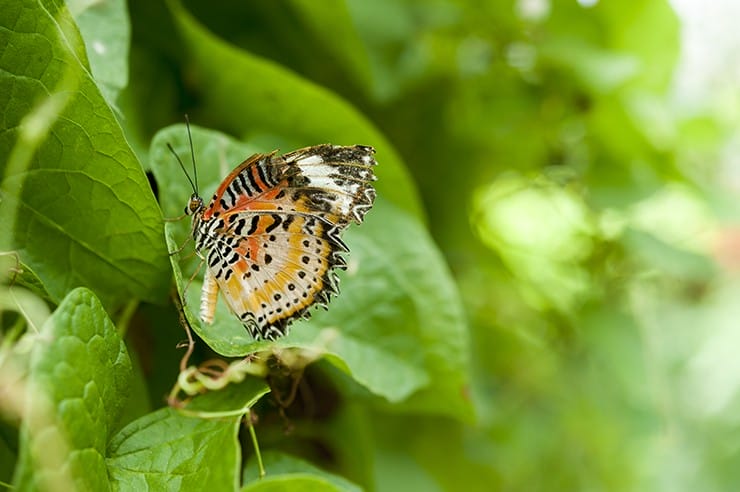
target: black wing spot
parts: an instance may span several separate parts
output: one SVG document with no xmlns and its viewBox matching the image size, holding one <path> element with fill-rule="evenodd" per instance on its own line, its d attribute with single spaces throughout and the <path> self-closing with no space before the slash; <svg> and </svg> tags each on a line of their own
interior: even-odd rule
<svg viewBox="0 0 740 492">
<path fill-rule="evenodd" d="M 288 231 L 289 228 L 295 219 L 293 215 L 288 215 L 285 219 L 283 223 L 282 227 L 284 231 Z"/>
<path fill-rule="evenodd" d="M 247 236 L 251 235 L 257 230 L 259 222 L 259 217 L 261 217 L 257 215 L 253 215 L 249 230 L 247 232 Z"/>
<path fill-rule="evenodd" d="M 273 220 L 272 224 L 270 224 L 267 228 L 266 226 L 265 232 L 269 233 L 271 232 L 280 225 L 283 221 L 283 220 L 280 215 L 272 214 L 270 216 Z"/>
<path fill-rule="evenodd" d="M 234 232 L 238 236 L 240 236 L 244 227 L 246 223 L 246 220 L 242 218 L 238 222 Z"/>
</svg>

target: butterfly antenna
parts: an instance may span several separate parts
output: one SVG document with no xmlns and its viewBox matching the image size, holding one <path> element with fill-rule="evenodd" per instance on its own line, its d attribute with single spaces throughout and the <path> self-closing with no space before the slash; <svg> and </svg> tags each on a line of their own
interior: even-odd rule
<svg viewBox="0 0 740 492">
<path fill-rule="evenodd" d="M 186 125 L 187 129 L 190 147 L 191 153 L 191 158 L 193 167 L 193 171 L 195 186 L 194 184 L 196 194 L 199 194 L 198 186 L 197 167 L 195 161 L 193 144 L 190 127 L 188 115 L 185 114 Z"/>
<path fill-rule="evenodd" d="M 165 143 L 172 154 L 173 154 L 183 171 L 191 185 L 195 193 L 197 194 L 197 188 L 195 184 L 189 175 L 182 161 L 177 153 L 169 142 Z"/>
</svg>

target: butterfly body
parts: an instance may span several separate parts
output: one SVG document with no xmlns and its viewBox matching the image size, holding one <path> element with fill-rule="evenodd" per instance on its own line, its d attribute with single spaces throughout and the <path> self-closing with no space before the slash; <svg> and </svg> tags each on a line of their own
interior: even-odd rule
<svg viewBox="0 0 740 492">
<path fill-rule="evenodd" d="M 302 149 L 280 156 L 275 153 L 254 155 L 241 164 L 225 178 L 207 205 L 194 192 L 185 211 L 193 217 L 192 234 L 197 252 L 206 263 L 201 302 L 201 320 L 211 323 L 220 291 L 228 306 L 255 339 L 274 339 L 285 334 L 292 319 L 308 316 L 310 308 L 315 304 L 326 305 L 331 296 L 338 293 L 336 270 L 346 268 L 343 253 L 349 252 L 340 235 L 351 222 L 360 223 L 375 200 L 373 148 L 365 146 L 337 146 L 325 144 Z"/>
</svg>

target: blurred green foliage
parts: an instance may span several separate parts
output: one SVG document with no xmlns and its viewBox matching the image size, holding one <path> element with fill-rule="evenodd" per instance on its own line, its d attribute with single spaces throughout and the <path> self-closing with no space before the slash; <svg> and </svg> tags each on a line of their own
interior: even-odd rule
<svg viewBox="0 0 740 492">
<path fill-rule="evenodd" d="M 214 132 L 195 130 L 199 164 L 215 163 L 239 145 L 223 138 L 222 132 L 256 150 L 289 149 L 325 142 L 374 145 L 378 150 L 380 203 L 349 243 L 361 258 L 375 254 L 359 279 L 342 279 L 345 291 L 321 322 L 346 326 L 344 346 L 306 369 L 304 401 L 283 419 L 264 401 L 257 430 L 271 479 L 258 483 L 256 457 L 243 445 L 245 489 L 368 490 L 733 490 L 738 481 L 740 364 L 736 355 L 740 259 L 734 184 L 719 163 L 735 122 L 710 111 L 685 112 L 672 92 L 680 50 L 680 24 L 667 0 L 601 0 L 589 6 L 574 0 L 336 0 L 222 1 L 129 0 L 127 15 L 122 2 L 70 3 L 12 0 L 0 34 L 0 54 L 8 49 L 9 28 L 28 9 L 43 6 L 60 28 L 67 48 L 56 60 L 85 69 L 27 89 L 34 96 L 54 88 L 82 92 L 86 110 L 64 99 L 55 110 L 69 133 L 92 126 L 111 136 L 96 152 L 110 153 L 121 175 L 85 169 L 99 180 L 101 201 L 125 180 L 129 196 L 145 182 L 133 154 L 151 177 L 166 217 L 187 194 L 185 178 L 175 184 L 177 168 L 167 168 L 162 142 L 167 139 L 185 147 L 181 115 Z M 173 411 L 156 409 L 178 373 L 175 343 L 182 337 L 174 307 L 163 298 L 164 243 L 146 246 L 161 225 L 150 196 L 136 203 L 126 195 L 107 213 L 133 228 L 127 207 L 140 207 L 146 229 L 125 254 L 141 250 L 142 290 L 126 277 L 113 284 L 84 269 L 68 251 L 56 251 L 51 275 L 43 260 L 47 245 L 18 239 L 2 249 L 19 249 L 25 270 L 21 284 L 56 305 L 75 284 L 91 287 L 114 315 L 131 295 L 148 302 L 137 306 L 126 341 L 134 363 L 134 400 L 107 458 L 120 482 L 147 474 L 140 463 L 121 465 L 128 435 L 154 446 L 136 430 L 175 418 Z M 0 141 L 8 194 L 17 172 L 45 167 L 15 152 L 21 118 L 32 106 L 10 107 L 15 81 L 0 77 L 0 106 L 10 108 Z M 108 258 L 112 245 L 95 243 L 95 237 L 112 233 L 107 223 L 88 230 L 83 218 L 90 210 L 81 202 L 77 208 L 44 210 L 42 225 L 65 223 L 82 225 L 67 236 L 124 272 L 127 258 Z M 195 473 L 227 445 L 230 462 L 238 459 L 233 417 L 215 438 L 204 438 L 204 457 L 179 456 Z M 0 441 L 0 480 L 11 481 L 17 446 L 4 425 Z M 319 324 L 305 324 L 287 346 L 305 346 Z M 58 166 L 72 174 L 88 163 L 59 159 Z M 38 212 L 28 187 L 17 206 Z M 220 330 L 198 333 L 218 351 Z M 117 149 L 119 124 L 132 151 Z M 249 340 L 238 345 L 228 356 L 248 352 Z M 33 152 L 51 143 L 31 138 Z M 181 429 L 213 426 L 188 420 Z M 219 469 L 219 477 L 228 484 L 231 470 Z M 394 320 L 409 332 L 392 334 Z M 156 439 L 165 440 L 167 432 L 155 427 Z M 3 218 L 16 218 L 6 203 Z"/>
</svg>

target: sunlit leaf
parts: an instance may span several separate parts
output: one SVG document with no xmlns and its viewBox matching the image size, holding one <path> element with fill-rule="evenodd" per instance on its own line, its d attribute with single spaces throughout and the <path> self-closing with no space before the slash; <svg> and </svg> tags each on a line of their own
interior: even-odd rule
<svg viewBox="0 0 740 492">
<path fill-rule="evenodd" d="M 5 108 L 0 141 L 0 154 L 11 158 L 2 162 L 4 172 L 1 235 L 39 277 L 54 300 L 59 301 L 76 286 L 92 287 L 105 305 L 115 306 L 134 297 L 161 302 L 170 281 L 160 212 L 144 174 L 99 90 L 66 41 L 74 38 L 75 31 L 61 32 L 59 18 L 63 19 L 68 29 L 74 29 L 64 9 L 58 11 L 56 20 L 36 2 L 28 0 L 0 10 L 0 22 L 4 38 L 0 71 L 0 106 Z"/>
<path fill-rule="evenodd" d="M 26 393 L 26 408 L 21 436 L 21 453 L 14 483 L 17 488 L 24 490 L 34 489 L 47 490 L 50 485 L 65 488 L 96 490 L 107 490 L 109 482 L 105 464 L 106 446 L 123 408 L 131 375 L 131 364 L 124 344 L 100 303 L 91 291 L 80 288 L 70 293 L 44 325 L 34 342 Z"/>
</svg>

